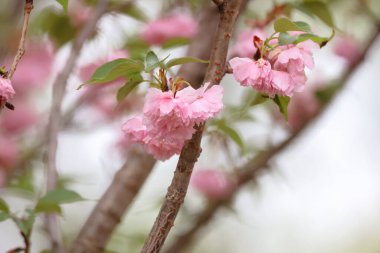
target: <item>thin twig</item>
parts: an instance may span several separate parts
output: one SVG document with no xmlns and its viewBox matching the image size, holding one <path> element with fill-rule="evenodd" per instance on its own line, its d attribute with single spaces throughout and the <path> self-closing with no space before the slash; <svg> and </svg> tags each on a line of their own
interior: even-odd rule
<svg viewBox="0 0 380 253">
<path fill-rule="evenodd" d="M 33 0 L 25 0 L 24 12 L 24 16 L 22 29 L 21 36 L 17 52 L 12 64 L 11 68 L 8 73 L 7 77 L 12 80 L 13 75 L 16 70 L 18 64 L 25 52 L 25 44 L 26 36 L 29 20 L 30 14 L 33 8 Z"/>
<path fill-rule="evenodd" d="M 74 42 L 68 59 L 64 68 L 58 75 L 53 84 L 53 94 L 52 102 L 47 129 L 47 152 L 46 156 L 47 178 L 47 192 L 55 188 L 57 179 L 56 156 L 58 141 L 57 140 L 61 125 L 61 106 L 64 97 L 68 79 L 76 64 L 79 55 L 84 43 L 91 35 L 96 28 L 97 22 L 106 11 L 107 10 L 108 0 L 100 0 L 93 15 L 83 28 L 82 30 Z M 64 249 L 59 229 L 57 217 L 53 215 L 47 215 L 47 228 L 52 240 L 52 249 L 53 253 L 57 252 L 59 253 L 64 252 Z"/>
<path fill-rule="evenodd" d="M 164 253 L 172 253 L 183 252 L 190 243 L 194 240 L 197 233 L 210 222 L 219 208 L 230 204 L 232 200 L 243 186 L 248 182 L 255 178 L 259 172 L 269 167 L 269 161 L 287 148 L 310 126 L 323 115 L 323 113 L 332 103 L 339 92 L 337 91 L 316 115 L 312 118 L 298 131 L 294 133 L 285 141 L 258 156 L 254 159 L 246 163 L 242 168 L 234 170 L 237 172 L 233 176 L 236 180 L 237 184 L 233 192 L 226 199 L 212 202 L 202 211 L 196 216 L 197 218 L 192 222 L 193 226 L 183 233 L 175 238 L 174 242 L 170 246 Z M 380 27 L 379 25 L 374 35 L 369 40 L 360 58 L 351 64 L 342 76 L 341 81 L 341 89 L 346 86 L 349 80 L 356 72 L 359 67 L 364 61 L 366 55 L 374 43 L 380 32 Z"/>
<path fill-rule="evenodd" d="M 185 198 L 193 167 L 199 156 L 201 151 L 200 144 L 204 125 L 196 126 L 196 131 L 191 140 L 187 141 L 182 150 L 180 156 L 171 184 L 168 189 L 167 195 L 150 233 L 141 252 L 144 253 L 158 253 L 163 245 L 170 230 L 173 225 L 178 212 Z M 232 0 L 225 3 L 222 8 L 219 8 L 220 12 L 220 16 L 218 28 L 214 39 L 213 48 L 204 82 L 210 81 L 214 84 L 219 84 L 224 72 L 228 46 L 232 31 L 239 12 L 243 0 Z"/>
</svg>

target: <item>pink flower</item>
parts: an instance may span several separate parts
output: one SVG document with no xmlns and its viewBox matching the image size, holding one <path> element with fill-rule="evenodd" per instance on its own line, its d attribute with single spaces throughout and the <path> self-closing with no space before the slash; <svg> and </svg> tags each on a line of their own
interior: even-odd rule
<svg viewBox="0 0 380 253">
<path fill-rule="evenodd" d="M 129 140 L 133 142 L 143 142 L 143 141 L 147 134 L 146 127 L 143 123 L 143 119 L 142 116 L 131 117 L 126 123 L 125 122 L 122 129 Z"/>
<path fill-rule="evenodd" d="M 209 118 L 214 116 L 223 108 L 222 101 L 223 89 L 218 86 L 213 86 L 208 89 L 209 84 L 206 85 L 197 90 L 189 87 L 177 92 L 176 96 L 170 91 L 163 92 L 154 88 L 150 88 L 147 93 L 142 116 L 132 118 L 124 124 L 123 130 L 127 138 L 132 142 L 143 144 L 146 150 L 157 159 L 162 160 L 166 160 L 175 154 L 179 154 L 186 140 L 190 139 L 195 131 L 194 125 L 203 122 Z"/>
<path fill-rule="evenodd" d="M 232 48 L 231 50 L 231 54 L 232 56 L 245 57 L 253 58 L 257 50 L 257 48 L 253 46 L 253 37 L 256 36 L 263 40 L 265 40 L 266 36 L 264 32 L 260 29 L 256 29 L 252 30 L 245 30 L 239 33 L 236 43 Z"/>
<path fill-rule="evenodd" d="M 18 157 L 18 151 L 17 147 L 16 142 L 10 139 L 1 139 L 0 137 L 0 169 L 2 168 L 9 169 L 16 165 Z"/>
<path fill-rule="evenodd" d="M 24 131 L 33 126 L 37 123 L 38 119 L 37 113 L 32 105 L 28 104 L 21 100 L 16 100 L 18 101 L 14 103 L 16 108 L 12 111 L 7 110 L 3 112 L 0 118 L 0 129 L 4 131 L 9 134 L 18 134 Z"/>
<path fill-rule="evenodd" d="M 336 39 L 333 50 L 335 54 L 343 58 L 349 63 L 351 64 L 356 61 L 360 58 L 362 53 L 358 41 L 356 40 L 352 37 L 347 36 L 345 37 L 340 37 Z"/>
<path fill-rule="evenodd" d="M 53 44 L 49 41 L 41 41 L 39 42 L 32 42 L 27 45 L 25 54 L 22 59 L 19 63 L 12 79 L 12 83 L 15 89 L 18 94 L 25 94 L 36 88 L 41 88 L 46 82 L 52 72 L 53 60 L 54 60 L 53 49 L 54 51 Z"/>
<path fill-rule="evenodd" d="M 241 58 L 235 57 L 229 61 L 230 64 L 233 70 L 233 74 L 235 79 L 240 82 L 242 86 L 250 86 L 255 88 L 259 90 L 266 89 L 265 87 L 269 81 L 269 75 L 271 70 L 271 66 L 269 62 L 263 59 L 259 59 L 258 61 L 254 61 L 248 58 Z"/>
<path fill-rule="evenodd" d="M 235 184 L 231 177 L 227 173 L 217 170 L 207 169 L 202 170 L 196 170 L 194 171 L 190 181 L 191 185 L 205 196 L 210 199 L 222 200 L 228 197 L 232 192 L 235 186 Z"/>
<path fill-rule="evenodd" d="M 222 100 L 223 96 L 223 90 L 222 86 L 216 85 L 210 87 L 210 83 L 206 83 L 206 84 L 198 89 L 194 89 L 190 86 L 178 92 L 177 93 L 176 97 L 181 100 L 184 101 L 183 105 L 187 105 L 181 108 L 182 115 L 189 117 L 192 122 L 197 123 L 203 122 L 209 118 L 213 117 L 222 110 L 223 106 Z"/>
<path fill-rule="evenodd" d="M 146 26 L 141 35 L 144 41 L 151 45 L 160 45 L 170 39 L 175 38 L 186 38 L 191 39 L 197 32 L 197 24 L 192 17 L 185 14 L 181 14 L 177 13 L 151 22 Z"/>
<path fill-rule="evenodd" d="M 2 77 L 0 77 L 0 104 L 3 105 L 3 103 L 7 101 L 12 98 L 15 94 L 15 92 L 13 88 L 10 80 Z"/>
</svg>

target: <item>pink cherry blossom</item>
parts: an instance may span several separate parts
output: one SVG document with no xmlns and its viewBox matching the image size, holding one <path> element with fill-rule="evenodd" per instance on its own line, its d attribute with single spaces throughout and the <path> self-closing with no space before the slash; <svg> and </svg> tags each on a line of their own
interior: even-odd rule
<svg viewBox="0 0 380 253">
<path fill-rule="evenodd" d="M 191 87 L 188 87 L 174 94 L 171 90 L 164 92 L 154 88 L 150 88 L 147 93 L 142 116 L 133 117 L 124 124 L 123 129 L 127 139 L 131 142 L 142 143 L 146 150 L 157 159 L 162 160 L 166 160 L 175 154 L 179 154 L 186 140 L 190 139 L 195 131 L 194 125 L 201 123 L 220 112 L 223 106 L 222 102 L 223 90 L 221 86 L 211 86 L 207 83 L 202 87 L 196 90 Z"/>
<path fill-rule="evenodd" d="M 221 200 L 227 198 L 232 192 L 235 186 L 233 179 L 225 172 L 213 169 L 203 169 L 201 170 L 195 170 L 191 178 L 191 185 L 205 196 L 210 199 Z"/>
<path fill-rule="evenodd" d="M 15 92 L 13 88 L 10 80 L 2 77 L 0 77 L 0 109 L 3 105 L 4 107 L 5 102 L 12 98 L 15 94 Z"/>
<path fill-rule="evenodd" d="M 197 23 L 190 15 L 177 13 L 166 17 L 161 18 L 157 20 L 152 21 L 146 26 L 141 35 L 144 41 L 151 45 L 160 45 L 170 39 L 175 38 L 186 38 L 191 39 L 197 32 Z"/>
<path fill-rule="evenodd" d="M 184 101 L 183 105 L 189 104 L 181 108 L 182 115 L 189 117 L 193 122 L 198 123 L 205 121 L 209 118 L 213 117 L 222 110 L 223 106 L 222 100 L 223 96 L 223 89 L 220 85 L 208 86 L 211 84 L 207 83 L 198 89 L 194 89 L 190 86 L 178 92 L 176 96 L 179 99 Z"/>
<path fill-rule="evenodd" d="M 12 83 L 16 91 L 20 95 L 25 94 L 29 92 L 34 89 L 40 88 L 44 85 L 51 74 L 53 65 L 54 56 L 53 52 L 54 48 L 53 44 L 49 41 L 33 41 L 28 43 L 26 47 L 26 51 L 22 59 L 19 63 L 12 79 Z"/>
<path fill-rule="evenodd" d="M 33 106 L 27 103 L 23 100 L 20 99 L 14 102 L 15 108 L 13 111 L 7 110 L 3 112 L 0 118 L 0 129 L 9 134 L 18 134 L 30 128 L 36 124 L 38 120 L 38 115 L 36 111 Z"/>
<path fill-rule="evenodd" d="M 131 117 L 126 123 L 125 122 L 122 129 L 124 132 L 127 138 L 128 139 L 133 142 L 143 142 L 143 141 L 147 134 L 146 127 L 143 123 L 143 119 L 142 116 Z"/>
<path fill-rule="evenodd" d="M 258 62 L 248 58 L 241 58 L 235 57 L 229 61 L 230 64 L 233 70 L 233 74 L 236 80 L 241 83 L 242 86 L 251 86 L 259 89 L 260 90 L 264 88 L 269 80 L 269 75 L 271 70 L 271 66 L 269 62 L 263 59 L 259 59 Z"/>
<path fill-rule="evenodd" d="M 261 40 L 265 40 L 266 36 L 264 32 L 260 29 L 256 29 L 252 30 L 245 30 L 239 33 L 238 36 L 236 43 L 232 48 L 231 51 L 231 55 L 234 56 L 243 57 L 247 57 L 252 58 L 255 54 L 257 50 L 257 48 L 253 46 L 253 37 L 256 36 L 260 38 Z"/>
<path fill-rule="evenodd" d="M 351 64 L 356 61 L 361 57 L 362 51 L 358 42 L 358 41 L 353 38 L 353 37 L 346 36 L 344 37 L 340 37 L 335 40 L 336 42 L 333 49 L 334 53 L 339 56 L 343 58 L 349 63 Z"/>
</svg>

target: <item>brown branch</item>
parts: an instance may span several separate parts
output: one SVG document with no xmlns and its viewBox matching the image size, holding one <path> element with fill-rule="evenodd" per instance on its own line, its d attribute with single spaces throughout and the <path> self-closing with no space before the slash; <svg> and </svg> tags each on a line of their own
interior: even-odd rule
<svg viewBox="0 0 380 253">
<path fill-rule="evenodd" d="M 148 237 L 141 252 L 144 253 L 158 253 L 163 245 L 170 230 L 173 225 L 178 212 L 185 198 L 193 167 L 199 156 L 201 151 L 200 144 L 204 125 L 196 126 L 196 131 L 191 140 L 186 142 L 181 152 L 174 176 L 170 185 L 164 202 Z M 209 65 L 206 74 L 204 82 L 210 81 L 214 84 L 219 84 L 224 72 L 228 48 L 230 37 L 243 0 L 232 0 L 224 3 L 220 9 L 220 16 L 218 28 L 215 36 Z"/>
<path fill-rule="evenodd" d="M 129 157 L 123 166 L 115 175 L 110 187 L 107 190 L 90 215 L 72 246 L 70 253 L 87 253 L 104 252 L 107 243 L 113 231 L 121 219 L 126 209 L 130 206 L 154 166 L 155 162 L 154 158 L 141 150 L 135 149 L 129 152 Z"/>
<path fill-rule="evenodd" d="M 75 66 L 76 62 L 84 43 L 91 35 L 96 28 L 97 22 L 106 11 L 107 10 L 108 0 L 100 0 L 93 15 L 83 28 L 82 30 L 74 42 L 68 59 L 64 68 L 58 75 L 53 84 L 53 94 L 52 102 L 47 129 L 47 147 L 48 147 L 46 156 L 47 178 L 47 192 L 55 188 L 57 179 L 56 160 L 56 154 L 58 142 L 57 138 L 61 125 L 61 107 L 64 96 L 68 78 Z M 62 245 L 60 232 L 56 216 L 48 215 L 47 218 L 47 228 L 52 240 L 52 252 L 64 252 L 63 243 Z"/>
<path fill-rule="evenodd" d="M 170 246 L 164 253 L 174 253 L 181 252 L 188 247 L 195 238 L 196 234 L 211 221 L 216 212 L 222 207 L 230 204 L 233 199 L 241 188 L 243 186 L 248 182 L 256 178 L 259 172 L 269 167 L 269 161 L 287 148 L 311 125 L 320 118 L 320 117 L 333 101 L 334 99 L 339 93 L 337 90 L 331 99 L 325 104 L 323 108 L 298 131 L 294 133 L 285 141 L 258 156 L 254 159 L 246 163 L 242 168 L 234 170 L 237 172 L 233 176 L 236 180 L 237 184 L 233 192 L 226 199 L 212 202 L 202 211 L 198 215 L 191 228 L 175 238 L 174 242 Z M 340 79 L 342 85 L 340 90 L 345 86 L 353 75 L 364 61 L 365 57 L 379 35 L 380 33 L 380 26 L 378 26 L 375 34 L 371 37 L 362 53 L 361 57 L 351 64 L 342 76 L 341 81 Z"/>
<path fill-rule="evenodd" d="M 28 25 L 31 11 L 32 11 L 33 7 L 33 0 L 25 0 L 24 12 L 24 16 L 22 29 L 21 36 L 17 52 L 12 64 L 11 68 L 6 76 L 11 80 L 16 69 L 18 64 L 25 52 L 25 42 Z"/>
</svg>

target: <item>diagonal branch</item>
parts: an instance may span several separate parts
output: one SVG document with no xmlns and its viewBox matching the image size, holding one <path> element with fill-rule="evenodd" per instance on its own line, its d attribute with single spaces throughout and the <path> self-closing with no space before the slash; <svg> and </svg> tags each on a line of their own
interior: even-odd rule
<svg viewBox="0 0 380 253">
<path fill-rule="evenodd" d="M 269 161 L 291 145 L 304 131 L 318 119 L 329 106 L 342 88 L 347 84 L 349 80 L 356 72 L 356 71 L 364 61 L 366 55 L 380 34 L 380 26 L 378 26 L 375 34 L 371 37 L 362 53 L 361 57 L 351 64 L 342 76 L 341 81 L 341 88 L 337 91 L 334 94 L 319 112 L 311 119 L 298 131 L 292 134 L 288 139 L 248 162 L 242 167 L 236 170 L 235 176 L 237 184 L 233 192 L 226 199 L 212 202 L 202 211 L 197 216 L 193 222 L 193 226 L 183 233 L 175 238 L 174 242 L 170 246 L 164 253 L 174 253 L 181 252 L 188 247 L 195 238 L 198 232 L 210 222 L 217 211 L 220 208 L 228 205 L 242 187 L 248 182 L 256 178 L 259 172 L 266 169 L 270 166 Z"/>
<path fill-rule="evenodd" d="M 24 16 L 22 29 L 21 36 L 17 52 L 12 64 L 11 68 L 7 76 L 11 80 L 16 69 L 18 64 L 25 52 L 25 42 L 28 24 L 29 22 L 30 14 L 33 8 L 33 0 L 25 0 L 24 12 Z"/>
<path fill-rule="evenodd" d="M 187 141 L 181 152 L 174 176 L 170 185 L 164 202 L 148 237 L 141 252 L 144 253 L 158 253 L 163 245 L 177 215 L 186 195 L 193 167 L 201 152 L 200 144 L 203 132 L 204 124 L 196 127 L 196 131 L 191 140 Z M 242 4 L 242 0 L 227 1 L 219 8 L 220 14 L 219 23 L 215 37 L 209 64 L 204 82 L 210 82 L 213 84 L 219 84 L 224 72 L 229 42 L 234 25 L 239 13 L 240 7 Z"/>
<path fill-rule="evenodd" d="M 53 84 L 53 95 L 48 124 L 47 127 L 47 150 L 46 157 L 47 179 L 47 192 L 55 188 L 57 179 L 56 160 L 56 155 L 58 142 L 57 138 L 59 133 L 62 121 L 61 108 L 62 102 L 64 97 L 68 79 L 76 64 L 79 55 L 84 43 L 91 35 L 96 28 L 97 22 L 106 11 L 107 10 L 108 0 L 100 0 L 93 15 L 84 27 L 74 42 L 68 59 L 64 68 L 58 75 Z M 52 215 L 47 215 L 47 228 L 52 240 L 52 246 L 53 252 L 64 252 L 63 246 L 56 216 Z"/>
</svg>

